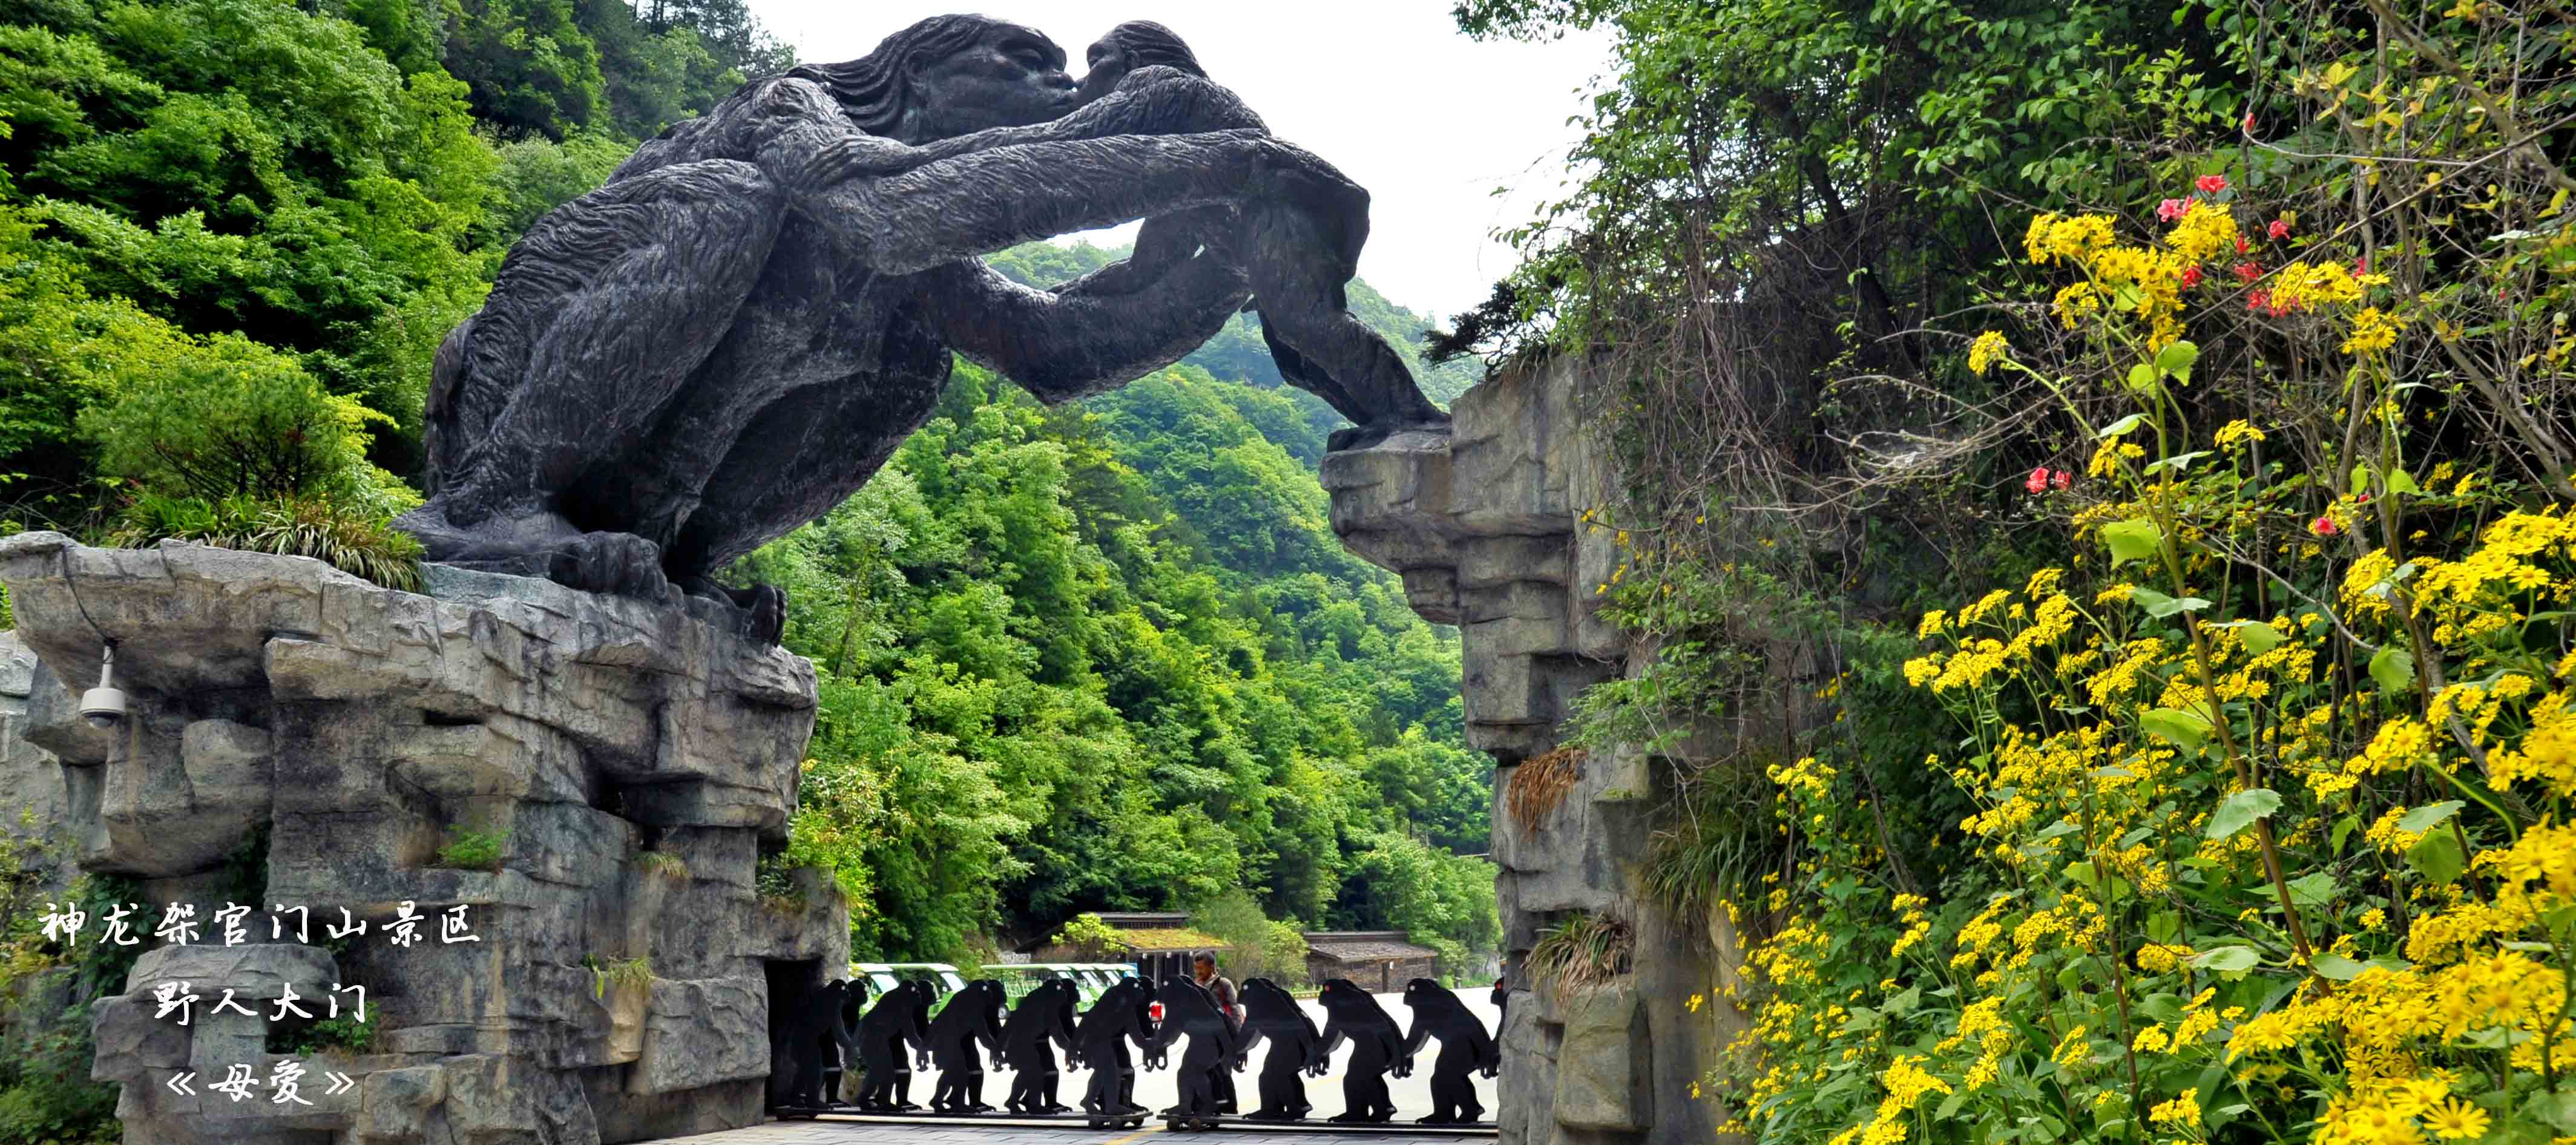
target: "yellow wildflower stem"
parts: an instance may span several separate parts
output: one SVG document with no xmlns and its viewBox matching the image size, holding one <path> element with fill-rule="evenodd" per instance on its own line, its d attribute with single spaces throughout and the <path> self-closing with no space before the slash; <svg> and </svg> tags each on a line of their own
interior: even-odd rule
<svg viewBox="0 0 2576 1145">
<path fill-rule="evenodd" d="M 2187 613 L 2186 618 L 2200 687 L 2211 708 L 2211 723 L 2241 790 L 2257 786 L 2219 702 L 2208 637 L 2197 613 Z M 2278 854 L 2276 838 L 2268 819 L 2256 819 L 2253 824 L 2267 875 L 2273 885 L 2285 915 L 2285 920 L 2303 967 L 2313 975 L 2313 951 L 2302 920 L 2291 895 Z M 2177 598 L 2189 596 L 2176 541 L 2176 522 L 2168 502 L 2160 498 L 2151 502 L 2160 520 L 2160 552 Z M 2164 449 L 2162 417 L 2157 418 L 2160 449 Z M 2322 989 L 2330 993 L 2333 984 L 2319 977 Z"/>
</svg>

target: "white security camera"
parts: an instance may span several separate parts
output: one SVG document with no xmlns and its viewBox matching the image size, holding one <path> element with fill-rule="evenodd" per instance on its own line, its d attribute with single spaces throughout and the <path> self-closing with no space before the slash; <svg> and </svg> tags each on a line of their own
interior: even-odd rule
<svg viewBox="0 0 2576 1145">
<path fill-rule="evenodd" d="M 112 685 L 113 649 L 112 643 L 103 650 L 101 675 L 98 686 L 88 690 L 83 694 L 80 705 L 80 714 L 92 727 L 104 730 L 114 729 L 124 720 L 128 709 L 127 695 Z"/>
</svg>

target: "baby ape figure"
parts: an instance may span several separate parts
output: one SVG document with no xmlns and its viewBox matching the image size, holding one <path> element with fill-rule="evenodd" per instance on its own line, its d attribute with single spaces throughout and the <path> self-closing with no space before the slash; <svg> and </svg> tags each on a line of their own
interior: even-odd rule
<svg viewBox="0 0 2576 1145">
<path fill-rule="evenodd" d="M 999 980 L 975 980 L 950 1000 L 929 1027 L 930 1054 L 942 1073 L 930 1106 L 937 1112 L 961 1114 L 988 1113 L 993 1107 L 981 1101 L 985 1071 L 985 1055 L 976 1052 L 979 1041 L 989 1054 L 995 1068 L 1002 1068 L 1001 1029 L 1005 1021 L 1005 994 Z"/>
<path fill-rule="evenodd" d="M 1442 1045 L 1429 1085 L 1434 1107 L 1432 1114 L 1418 1120 L 1423 1124 L 1458 1124 L 1479 1121 L 1484 1113 L 1468 1073 L 1474 1069 L 1491 1079 L 1499 1069 L 1499 1049 L 1478 1018 L 1468 1011 L 1454 993 L 1428 978 L 1411 979 L 1403 1003 L 1415 1013 L 1411 1031 L 1402 1051 L 1409 1062 L 1430 1038 L 1437 1037 Z"/>
<path fill-rule="evenodd" d="M 1215 247 L 1235 236 L 1262 320 L 1263 337 L 1284 380 L 1324 400 L 1356 426 L 1331 434 L 1330 449 L 1369 446 L 1401 428 L 1447 428 L 1451 418 L 1423 395 L 1400 355 L 1379 335 L 1349 312 L 1345 286 L 1353 276 L 1368 227 L 1364 209 L 1330 217 L 1297 207 L 1263 205 L 1240 212 L 1229 206 L 1200 208 L 1144 221 L 1130 258 L 1085 278 L 1084 290 L 1108 295 L 1153 282 L 1205 246 Z M 1078 98 L 1086 102 L 1108 95 L 1133 70 L 1160 65 L 1204 80 L 1207 75 L 1180 37 L 1153 21 L 1130 21 L 1115 27 L 1092 46 Z M 1195 110 L 1204 131 L 1227 127 L 1267 131 L 1257 114 L 1219 87 L 1195 92 L 1203 102 Z"/>
<path fill-rule="evenodd" d="M 1302 1121 L 1313 1108 L 1304 1098 L 1301 1075 L 1322 1076 L 1326 1063 L 1317 1052 L 1322 1043 L 1317 1028 L 1289 993 L 1267 978 L 1251 978 L 1242 985 L 1242 1003 L 1246 1012 L 1241 1050 L 1246 1054 L 1264 1038 L 1272 1043 L 1259 1078 L 1260 1108 L 1246 1117 L 1250 1121 Z"/>
<path fill-rule="evenodd" d="M 1326 1057 L 1347 1037 L 1355 1046 L 1345 1073 L 1346 1112 L 1328 1120 L 1335 1123 L 1382 1123 L 1391 1119 L 1395 1111 L 1384 1076 L 1391 1067 L 1398 1078 L 1411 1075 L 1410 1056 L 1400 1057 L 1402 1032 L 1376 999 L 1345 978 L 1328 980 L 1319 1000 L 1329 1014 L 1320 1053 Z"/>
<path fill-rule="evenodd" d="M 1242 1067 L 1241 1055 L 1233 1027 L 1206 988 L 1187 978 L 1166 980 L 1154 997 L 1164 1005 L 1164 1017 L 1151 1048 L 1158 1052 L 1185 1035 L 1189 1041 L 1178 1071 L 1179 1104 L 1167 1112 L 1167 1128 L 1174 1130 L 1199 1130 L 1216 1128 L 1219 1111 L 1214 1081 L 1219 1070 Z"/>
<path fill-rule="evenodd" d="M 1012 1090 L 1005 1104 L 1009 1111 L 1026 1114 L 1057 1114 L 1070 1109 L 1057 1100 L 1060 1075 L 1050 1038 L 1070 1053 L 1074 1049 L 1073 1033 L 1077 992 L 1071 980 L 1052 977 L 1023 997 L 1002 1031 L 1003 1052 L 1014 1077 Z"/>
<path fill-rule="evenodd" d="M 1147 1111 L 1132 1100 L 1135 1069 L 1126 1044 L 1131 1040 L 1141 1049 L 1148 1048 L 1153 1028 L 1147 1009 L 1148 996 L 1140 978 L 1126 977 L 1106 991 L 1083 1016 L 1076 1033 L 1075 1065 L 1087 1066 L 1091 1076 L 1082 1105 L 1092 1129 L 1141 1125 Z"/>
<path fill-rule="evenodd" d="M 843 1049 L 856 1050 L 858 1009 L 866 988 L 862 982 L 835 981 L 816 989 L 795 1012 L 787 1015 L 772 1043 L 773 1070 L 769 1103 L 775 1108 L 816 1109 L 827 1107 L 836 1095 Z"/>
<path fill-rule="evenodd" d="M 926 1014 L 932 996 L 929 987 L 920 981 L 907 981 L 885 994 L 861 1021 L 858 1040 L 862 1077 L 857 1106 L 869 1112 L 907 1111 L 920 1108 L 907 1099 L 914 1063 L 908 1047 L 919 1054 L 918 1068 L 929 1069 Z"/>
</svg>

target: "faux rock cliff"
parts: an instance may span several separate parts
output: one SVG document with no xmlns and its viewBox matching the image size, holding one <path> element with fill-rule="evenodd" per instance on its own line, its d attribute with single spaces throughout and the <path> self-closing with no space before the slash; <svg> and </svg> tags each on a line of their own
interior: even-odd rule
<svg viewBox="0 0 2576 1145">
<path fill-rule="evenodd" d="M 168 543 L 151 550 L 88 549 L 52 533 L 0 540 L 0 568 L 25 646 L 44 662 L 0 662 L 0 720 L 20 720 L 0 769 L 0 807 L 56 816 L 81 869 L 138 879 L 140 953 L 119 995 L 94 1006 L 95 1078 L 123 1082 L 119 1114 L 133 1145 L 479 1145 L 619 1142 L 758 1122 L 771 1069 L 769 1016 L 847 965 L 846 905 L 829 882 L 799 871 L 764 899 L 754 883 L 760 856 L 783 845 L 815 702 L 810 663 L 737 636 L 725 611 L 582 594 L 541 581 L 432 568 L 427 595 L 381 589 L 317 562 Z M 289 989 L 312 1010 L 347 984 L 366 987 L 365 1047 L 282 1052 L 314 1041 L 302 1022 L 269 1020 Z M 115 640 L 117 684 L 131 696 L 131 716 L 106 732 L 77 718 L 72 691 L 95 681 L 103 638 Z M 207 1088 L 237 1065 L 265 1083 L 284 1059 L 305 1068 L 304 1105 L 277 1101 L 265 1084 L 240 1101 Z M 245 943 L 226 944 L 214 919 L 241 885 L 246 863 L 257 890 Z M 184 945 L 152 937 L 170 904 L 194 904 L 202 933 Z M 181 982 L 202 999 L 184 1027 L 157 1002 L 156 989 Z M 421 920 L 416 941 L 397 946 L 389 929 L 406 906 Z M 475 837 L 498 851 L 466 869 L 451 844 Z M 449 941 L 441 919 L 459 906 L 474 941 Z M 226 989 L 257 1016 L 208 1009 Z M 345 912 L 365 933 L 326 940 Z M 329 1072 L 355 1079 L 343 1093 L 326 1094 Z"/>
<path fill-rule="evenodd" d="M 1708 1141 L 1722 1115 L 1714 1104 L 1691 1097 L 1693 1083 L 1714 1064 L 1726 1031 L 1713 1008 L 1693 1009 L 1687 998 L 1717 993 L 1716 948 L 1728 940 L 1721 928 L 1681 924 L 1640 903 L 1636 880 L 1654 842 L 1657 808 L 1670 794 L 1664 768 L 1638 751 L 1594 752 L 1582 758 L 1562 800 L 1527 825 L 1508 812 L 1508 795 L 1516 770 L 1557 747 L 1572 703 L 1584 689 L 1627 671 L 1641 656 L 1601 614 L 1595 587 L 1609 580 L 1618 560 L 1610 532 L 1582 528 L 1586 511 L 1604 503 L 1609 475 L 1601 442 L 1582 426 L 1583 368 L 1558 362 L 1505 373 L 1470 390 L 1454 403 L 1451 434 L 1400 434 L 1372 448 L 1330 453 L 1321 464 L 1335 530 L 1355 553 L 1401 575 L 1410 603 L 1424 618 L 1460 629 L 1467 738 L 1498 763 L 1492 844 L 1510 973 L 1497 1113 L 1503 1145 L 1574 1145 Z M 1528 980 L 1519 969 L 1542 933 L 1580 914 L 1612 914 L 1636 928 L 1632 968 L 1603 989 L 1568 993 Z"/>
</svg>

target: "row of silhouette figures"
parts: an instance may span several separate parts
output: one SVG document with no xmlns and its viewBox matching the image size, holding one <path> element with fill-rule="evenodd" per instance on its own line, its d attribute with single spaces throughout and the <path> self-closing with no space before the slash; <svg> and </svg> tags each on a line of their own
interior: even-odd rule
<svg viewBox="0 0 2576 1145">
<path fill-rule="evenodd" d="M 1422 1124 L 1470 1124 L 1484 1115 L 1469 1074 L 1496 1075 L 1500 1054 L 1491 1034 L 1451 991 L 1429 979 L 1412 979 L 1403 996 L 1413 1020 L 1408 1034 L 1373 996 L 1344 978 L 1327 981 L 1319 998 L 1327 1020 L 1321 1030 L 1288 992 L 1267 978 L 1248 978 L 1240 989 L 1241 1025 L 1226 1017 L 1210 991 L 1186 976 L 1124 977 L 1079 1016 L 1074 983 L 1050 978 L 1008 1008 L 998 980 L 970 982 L 932 1019 L 933 990 L 921 981 L 905 981 L 869 1005 L 864 980 L 833 981 L 781 1022 L 773 1044 L 772 1106 L 789 1111 L 892 1114 L 920 1110 L 909 1098 L 914 1071 L 939 1071 L 929 1110 L 948 1116 L 995 1112 L 984 1100 L 985 1065 L 1014 1074 L 1004 1108 L 1019 1116 L 1071 1114 L 1058 1095 L 1065 1071 L 1089 1071 L 1079 1109 L 1094 1128 L 1139 1124 L 1153 1114 L 1176 1128 L 1205 1128 L 1239 1112 L 1231 1074 L 1246 1070 L 1252 1048 L 1271 1042 L 1258 1079 L 1259 1106 L 1245 1120 L 1291 1122 L 1310 1116 L 1303 1078 L 1325 1076 L 1331 1054 L 1347 1040 L 1354 1048 L 1342 1074 L 1346 1108 L 1332 1123 L 1384 1123 L 1395 1116 L 1385 1076 L 1410 1077 L 1417 1054 L 1433 1039 L 1442 1044 L 1429 1078 L 1433 1108 Z M 1171 1068 L 1170 1049 L 1185 1042 L 1178 1065 L 1179 1103 L 1155 1115 L 1133 1101 L 1137 1071 Z M 855 1102 L 838 1102 L 844 1071 L 859 1072 Z"/>
</svg>

